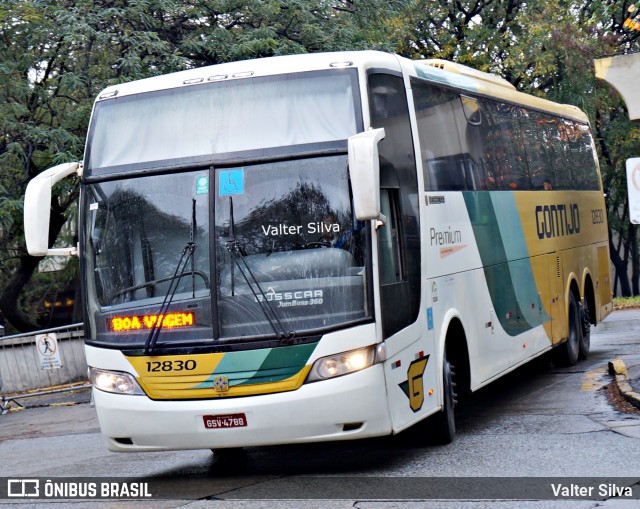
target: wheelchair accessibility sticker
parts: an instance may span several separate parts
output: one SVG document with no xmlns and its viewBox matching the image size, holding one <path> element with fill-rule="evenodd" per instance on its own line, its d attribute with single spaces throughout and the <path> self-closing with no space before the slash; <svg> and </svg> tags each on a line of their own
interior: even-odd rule
<svg viewBox="0 0 640 509">
<path fill-rule="evenodd" d="M 219 195 L 222 196 L 242 194 L 244 193 L 244 168 L 238 168 L 240 169 L 235 169 L 220 171 L 219 176 Z"/>
</svg>

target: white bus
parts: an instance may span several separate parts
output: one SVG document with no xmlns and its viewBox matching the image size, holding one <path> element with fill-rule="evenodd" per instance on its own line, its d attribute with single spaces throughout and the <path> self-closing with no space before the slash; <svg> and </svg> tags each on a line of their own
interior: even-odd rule
<svg viewBox="0 0 640 509">
<path fill-rule="evenodd" d="M 407 59 L 381 52 L 363 51 L 276 57 L 217 65 L 109 87 L 95 101 L 83 163 L 60 165 L 32 180 L 26 193 L 25 226 L 28 249 L 33 255 L 80 254 L 87 357 L 100 426 L 113 452 L 204 448 L 212 449 L 362 438 L 397 433 L 424 420 L 423 436 L 446 443 L 455 435 L 454 408 L 456 401 L 552 348 L 559 363 L 572 364 L 589 353 L 589 328 L 612 309 L 604 199 L 587 117 L 576 108 L 521 94 L 501 78 L 448 62 Z M 46 244 L 51 185 L 74 172 L 81 176 L 79 246 L 55 251 Z"/>
</svg>

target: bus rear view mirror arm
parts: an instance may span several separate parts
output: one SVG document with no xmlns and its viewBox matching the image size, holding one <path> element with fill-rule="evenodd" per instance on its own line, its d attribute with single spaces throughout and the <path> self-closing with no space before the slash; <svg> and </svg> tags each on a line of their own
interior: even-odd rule
<svg viewBox="0 0 640 509">
<path fill-rule="evenodd" d="M 77 162 L 61 164 L 46 170 L 30 181 L 25 192 L 24 211 L 24 226 L 27 249 L 30 255 L 35 256 L 60 255 L 68 256 L 77 254 L 77 247 L 52 249 L 48 248 L 52 187 L 62 179 L 74 173 L 81 176 L 82 170 L 82 162 Z"/>
<path fill-rule="evenodd" d="M 381 213 L 380 202 L 380 167 L 378 153 L 378 142 L 386 136 L 383 128 L 369 130 L 352 136 L 348 140 L 349 172 L 353 195 L 355 216 L 359 220 L 373 220 L 386 221 Z"/>
</svg>

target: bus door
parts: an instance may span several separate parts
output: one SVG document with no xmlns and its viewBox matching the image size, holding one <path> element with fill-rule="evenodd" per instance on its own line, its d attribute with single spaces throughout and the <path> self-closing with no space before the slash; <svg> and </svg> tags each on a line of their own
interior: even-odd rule
<svg viewBox="0 0 640 509">
<path fill-rule="evenodd" d="M 409 285 L 406 279 L 404 266 L 401 225 L 399 219 L 398 189 L 382 188 L 381 193 L 381 212 L 387 219 L 387 223 L 378 230 L 379 275 L 382 316 L 383 336 L 387 338 L 403 328 L 411 322 L 410 306 L 406 305 L 409 300 Z"/>
<path fill-rule="evenodd" d="M 368 74 L 368 89 L 372 128 L 385 128 L 385 138 L 379 142 L 381 212 L 387 219 L 377 231 L 381 311 L 382 334 L 390 353 L 385 365 L 389 409 L 394 429 L 398 430 L 420 418 L 431 405 L 436 405 L 435 398 L 424 397 L 429 388 L 435 388 L 436 364 L 433 343 L 433 331 L 426 326 L 426 314 L 421 312 L 421 257 L 417 170 L 406 88 L 401 74 L 373 71 Z"/>
</svg>

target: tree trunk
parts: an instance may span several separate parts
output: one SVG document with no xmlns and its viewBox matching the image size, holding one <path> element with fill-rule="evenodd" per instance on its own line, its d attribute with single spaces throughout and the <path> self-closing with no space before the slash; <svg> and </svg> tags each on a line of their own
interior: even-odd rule
<svg viewBox="0 0 640 509">
<path fill-rule="evenodd" d="M 627 262 L 621 258 L 613 243 L 612 237 L 610 231 L 609 238 L 610 259 L 614 266 L 615 270 L 614 278 L 616 278 L 620 283 L 620 289 L 622 296 L 627 297 L 631 296 L 631 289 L 627 273 Z"/>
</svg>

